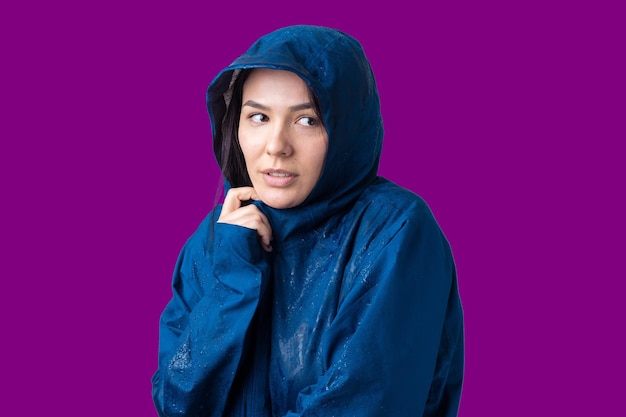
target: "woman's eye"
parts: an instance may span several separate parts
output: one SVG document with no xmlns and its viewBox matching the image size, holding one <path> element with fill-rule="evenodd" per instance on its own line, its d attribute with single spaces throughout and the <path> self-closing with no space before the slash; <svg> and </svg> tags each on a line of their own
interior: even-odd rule
<svg viewBox="0 0 626 417">
<path fill-rule="evenodd" d="M 298 118 L 298 123 L 305 126 L 314 126 L 317 124 L 317 120 L 315 118 L 311 117 L 303 117 L 299 119 Z"/>
<path fill-rule="evenodd" d="M 267 117 L 263 114 L 254 114 L 250 116 L 250 118 L 251 120 L 256 123 L 261 123 L 267 120 Z"/>
</svg>

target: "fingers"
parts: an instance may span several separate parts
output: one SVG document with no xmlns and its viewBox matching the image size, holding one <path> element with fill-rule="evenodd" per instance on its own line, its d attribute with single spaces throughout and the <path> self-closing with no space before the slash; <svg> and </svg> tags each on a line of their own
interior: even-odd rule
<svg viewBox="0 0 626 417">
<path fill-rule="evenodd" d="M 242 204 L 250 200 L 258 200 L 258 196 L 254 188 L 250 187 L 238 187 L 229 189 L 225 198 L 222 209 L 222 213 L 228 214 L 242 207 Z"/>
<path fill-rule="evenodd" d="M 218 223 L 225 223 L 242 226 L 256 231 L 261 245 L 268 252 L 272 250 L 271 244 L 272 236 L 271 226 L 267 218 L 256 206 L 252 205 L 241 206 L 243 202 L 258 199 L 258 196 L 252 187 L 242 187 L 229 190 L 224 202 L 221 213 L 218 219 Z"/>
</svg>

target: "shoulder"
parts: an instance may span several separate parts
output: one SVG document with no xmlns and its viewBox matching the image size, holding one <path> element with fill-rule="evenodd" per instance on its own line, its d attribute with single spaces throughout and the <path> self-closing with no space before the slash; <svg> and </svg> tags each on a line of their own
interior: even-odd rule
<svg viewBox="0 0 626 417">
<path fill-rule="evenodd" d="M 399 226 L 409 223 L 415 224 L 436 223 L 434 216 L 428 204 L 421 196 L 406 188 L 400 186 L 386 179 L 379 177 L 374 183 L 364 190 L 354 207 L 358 211 L 362 211 L 363 218 L 378 223 L 383 223 L 390 226 L 394 225 Z"/>
<path fill-rule="evenodd" d="M 346 216 L 345 223 L 353 233 L 353 238 L 350 242 L 351 252 L 350 260 L 346 271 L 351 272 L 344 277 L 344 296 L 360 283 L 366 281 L 371 285 L 390 280 L 400 280 L 406 284 L 411 281 L 405 278 L 418 275 L 425 267 L 431 271 L 437 270 L 449 277 L 453 264 L 450 247 L 430 208 L 424 199 L 415 193 L 383 178 L 379 178 L 362 193 L 350 214 Z M 368 280 L 363 280 L 362 276 L 369 276 Z"/>
<path fill-rule="evenodd" d="M 406 245 L 413 248 L 429 246 L 429 251 L 441 250 L 445 253 L 449 252 L 449 243 L 426 201 L 419 195 L 409 190 L 383 178 L 379 178 L 362 193 L 346 220 L 353 232 L 355 253 L 375 257 L 386 248 Z"/>
</svg>

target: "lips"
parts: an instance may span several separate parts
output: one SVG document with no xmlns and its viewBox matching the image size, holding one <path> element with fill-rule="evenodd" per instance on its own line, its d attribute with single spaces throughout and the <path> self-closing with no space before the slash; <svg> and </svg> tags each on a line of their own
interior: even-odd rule
<svg viewBox="0 0 626 417">
<path fill-rule="evenodd" d="M 297 176 L 295 173 L 283 170 L 277 169 L 269 169 L 262 171 L 264 181 L 268 185 L 274 187 L 286 187 L 292 184 L 295 180 Z"/>
<path fill-rule="evenodd" d="M 279 169 L 267 169 L 261 172 L 264 173 L 262 174 L 278 177 L 296 176 L 296 174 L 285 170 Z"/>
</svg>

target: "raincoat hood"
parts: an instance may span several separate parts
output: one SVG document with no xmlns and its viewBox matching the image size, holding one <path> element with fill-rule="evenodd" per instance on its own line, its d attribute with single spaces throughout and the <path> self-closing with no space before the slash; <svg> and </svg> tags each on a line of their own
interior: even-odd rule
<svg viewBox="0 0 626 417">
<path fill-rule="evenodd" d="M 269 218 L 274 236 L 283 239 L 295 233 L 305 232 L 328 217 L 347 210 L 356 200 L 363 190 L 376 179 L 382 146 L 383 128 L 379 98 L 373 73 L 362 47 L 356 39 L 338 30 L 310 25 L 299 25 L 279 29 L 262 37 L 230 65 L 220 72 L 209 86 L 207 94 L 207 106 L 211 121 L 214 152 L 221 169 L 220 152 L 222 145 L 221 125 L 227 108 L 229 87 L 237 70 L 259 68 L 265 68 L 290 71 L 302 78 L 319 100 L 322 119 L 328 135 L 328 149 L 321 176 L 308 198 L 298 207 L 287 209 L 274 209 L 260 202 L 256 204 Z M 230 187 L 225 181 L 225 189 Z"/>
</svg>

